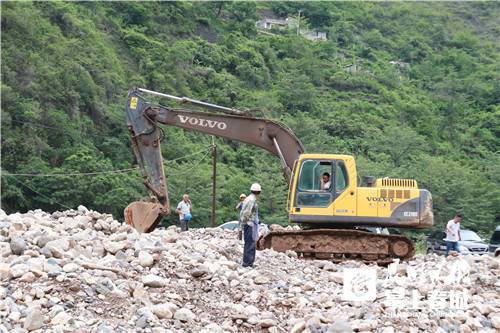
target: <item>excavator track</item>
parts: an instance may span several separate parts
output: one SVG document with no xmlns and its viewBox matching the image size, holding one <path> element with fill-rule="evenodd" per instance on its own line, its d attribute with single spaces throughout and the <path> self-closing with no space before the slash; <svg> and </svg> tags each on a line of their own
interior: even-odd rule
<svg viewBox="0 0 500 333">
<path fill-rule="evenodd" d="M 382 264 L 387 264 L 393 261 L 393 259 L 408 260 L 413 257 L 415 250 L 413 242 L 409 239 L 401 235 L 394 235 L 378 234 L 364 231 L 349 229 L 326 229 L 294 230 L 279 229 L 270 232 L 259 239 L 257 246 L 258 250 L 268 249 L 272 249 L 279 252 L 294 251 L 302 258 L 330 260 L 337 262 L 351 259 Z"/>
</svg>

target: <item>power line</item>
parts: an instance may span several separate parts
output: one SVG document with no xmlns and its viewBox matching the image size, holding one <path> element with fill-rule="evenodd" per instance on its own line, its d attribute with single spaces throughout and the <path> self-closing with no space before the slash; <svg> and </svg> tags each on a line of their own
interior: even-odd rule
<svg viewBox="0 0 500 333">
<path fill-rule="evenodd" d="M 182 156 L 178 158 L 171 160 L 166 160 L 165 159 L 164 164 L 169 162 L 173 162 L 184 159 L 188 157 L 189 157 L 200 154 L 204 152 L 210 151 L 208 150 L 211 149 L 211 146 L 209 146 L 204 149 L 194 153 L 188 155 Z"/>
<path fill-rule="evenodd" d="M 37 177 L 49 177 L 56 176 L 54 177 L 61 176 L 87 176 L 104 174 L 123 173 L 139 169 L 136 167 L 134 168 L 122 169 L 106 171 L 93 172 L 81 173 L 74 173 L 60 174 L 56 173 L 52 174 L 34 174 L 14 173 L 10 173 L 2 174 L 2 176 L 11 176 L 15 177 L 16 176 Z"/>
<path fill-rule="evenodd" d="M 2 176 L 6 176 L 15 177 L 17 176 L 22 177 L 60 177 L 83 176 L 90 176 L 106 174 L 111 174 L 126 173 L 140 169 L 137 167 L 133 168 L 119 169 L 115 170 L 103 171 L 90 172 L 74 173 L 67 173 L 63 174 L 59 173 L 45 174 L 38 174 L 16 173 L 10 173 L 3 170 Z M 208 151 L 208 147 L 202 150 L 191 154 L 185 155 L 175 159 L 171 160 L 167 160 L 163 163 L 174 162 L 196 155 L 203 153 Z"/>
<path fill-rule="evenodd" d="M 192 170 L 200 164 L 206 157 L 210 155 L 211 151 L 207 151 L 205 155 L 203 156 L 202 157 L 199 161 L 189 168 L 180 170 L 178 171 L 182 174 L 186 173 Z"/>
<path fill-rule="evenodd" d="M 93 175 L 109 173 L 118 173 L 127 172 L 138 169 L 138 167 L 133 168 L 125 169 L 107 171 L 97 172 L 84 173 L 62 174 L 13 174 L 7 173 L 2 175 L 8 176 L 12 176 L 11 179 L 28 189 L 42 197 L 46 198 L 52 203 L 58 204 L 60 206 L 71 210 L 72 208 L 66 205 L 56 201 L 44 194 L 39 192 L 17 179 L 15 176 L 65 176 L 88 175 Z M 206 149 L 172 160 L 168 161 L 171 162 L 175 161 L 198 154 L 205 152 L 205 153 L 192 167 L 187 169 L 181 170 L 181 174 L 189 172 L 199 165 L 206 157 L 210 155 L 211 150 L 204 148 Z"/>
<path fill-rule="evenodd" d="M 59 205 L 63 207 L 71 210 L 72 208 L 68 206 L 58 202 L 47 196 L 35 190 L 29 186 L 20 181 L 14 177 L 12 179 L 14 180 L 21 185 L 27 188 L 33 192 L 47 199 L 52 203 L 58 204 Z"/>
</svg>

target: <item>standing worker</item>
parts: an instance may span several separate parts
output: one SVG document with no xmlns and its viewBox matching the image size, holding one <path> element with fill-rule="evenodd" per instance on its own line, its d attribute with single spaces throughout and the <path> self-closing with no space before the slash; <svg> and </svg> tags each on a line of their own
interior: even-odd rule
<svg viewBox="0 0 500 333">
<path fill-rule="evenodd" d="M 255 260 L 256 248 L 256 242 L 258 238 L 259 215 L 258 212 L 258 197 L 261 192 L 261 186 L 257 183 L 252 184 L 250 189 L 251 193 L 243 202 L 240 217 L 241 224 L 243 225 L 244 246 L 242 267 L 252 267 Z"/>
<path fill-rule="evenodd" d="M 241 240 L 242 238 L 242 228 L 243 228 L 240 217 L 239 216 L 240 215 L 243 204 L 243 202 L 246 198 L 246 196 L 245 194 L 241 194 L 239 198 L 240 201 L 238 203 L 235 208 L 238 212 L 238 220 L 239 220 L 238 227 L 238 240 Z"/>
<path fill-rule="evenodd" d="M 456 214 L 454 218 L 447 223 L 446 230 L 446 238 L 444 239 L 446 242 L 446 258 L 448 255 L 450 250 L 460 253 L 458 242 L 460 239 L 460 223 L 462 219 L 462 214 Z"/>
<path fill-rule="evenodd" d="M 187 231 L 188 229 L 188 223 L 191 221 L 192 217 L 191 213 L 192 211 L 192 204 L 187 193 L 183 195 L 183 200 L 179 203 L 177 207 L 176 212 L 179 216 L 181 228 L 181 232 L 183 231 Z"/>
</svg>

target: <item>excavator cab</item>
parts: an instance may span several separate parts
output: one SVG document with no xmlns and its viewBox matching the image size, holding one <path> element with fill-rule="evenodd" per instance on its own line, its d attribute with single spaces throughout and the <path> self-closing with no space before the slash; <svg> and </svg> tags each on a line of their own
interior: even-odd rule
<svg viewBox="0 0 500 333">
<path fill-rule="evenodd" d="M 354 158 L 349 155 L 321 154 L 302 154 L 296 164 L 290 188 L 290 199 L 288 205 L 290 222 L 320 226 L 344 227 L 364 225 L 427 228 L 433 223 L 431 194 L 426 190 L 417 188 L 416 181 L 407 179 L 386 179 L 377 180 L 374 187 L 357 187 L 357 172 Z M 322 179 L 323 175 L 328 175 L 329 183 L 327 187 Z"/>
<path fill-rule="evenodd" d="M 341 192 L 345 189 L 348 178 L 344 171 L 345 169 L 342 161 L 315 159 L 309 159 L 302 162 L 297 186 L 296 199 L 297 206 L 304 207 L 326 207 L 330 205 Z"/>
<path fill-rule="evenodd" d="M 258 249 L 271 248 L 277 251 L 293 250 L 301 256 L 338 261 L 348 258 L 389 264 L 393 258 L 408 259 L 413 256 L 415 249 L 412 241 L 401 235 L 376 234 L 366 231 L 373 227 L 422 228 L 430 228 L 433 224 L 432 199 L 428 190 L 418 188 L 415 180 L 407 179 L 391 179 L 387 178 L 377 179 L 372 187 L 358 187 L 356 166 L 353 156 L 332 154 L 301 154 L 294 164 L 289 190 L 288 205 L 289 221 L 303 226 L 302 230 L 276 230 L 262 237 L 258 243 Z M 322 176 L 327 174 L 331 176 L 322 180 Z M 325 185 L 326 179 L 331 183 Z"/>
<path fill-rule="evenodd" d="M 353 214 L 356 205 L 354 193 L 352 189 L 356 187 L 356 171 L 354 165 L 354 160 L 351 156 L 343 155 L 317 154 L 302 154 L 299 158 L 294 171 L 294 176 L 290 188 L 289 213 L 290 221 L 303 224 L 331 224 L 337 222 L 333 218 L 334 215 L 344 215 L 348 216 Z"/>
</svg>

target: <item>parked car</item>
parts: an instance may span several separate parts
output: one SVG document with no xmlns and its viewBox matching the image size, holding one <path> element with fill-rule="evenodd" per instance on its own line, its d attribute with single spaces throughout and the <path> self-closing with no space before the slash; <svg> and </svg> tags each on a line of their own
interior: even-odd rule
<svg viewBox="0 0 500 333">
<path fill-rule="evenodd" d="M 227 230 L 238 230 L 238 227 L 239 221 L 229 221 L 217 227 L 219 228 Z M 268 230 L 268 226 L 264 223 L 261 222 L 259 225 L 259 235 L 262 235 L 267 233 L 269 229 Z"/>
<path fill-rule="evenodd" d="M 459 249 L 462 254 L 474 254 L 483 255 L 488 253 L 488 244 L 482 239 L 473 231 L 464 229 L 465 230 L 460 230 L 460 235 L 461 239 L 458 243 L 459 245 Z M 443 231 L 436 231 L 430 235 L 427 241 L 427 253 L 445 254 L 446 250 L 446 241 L 443 240 L 446 238 L 446 233 Z"/>
<path fill-rule="evenodd" d="M 500 256 L 500 226 L 497 226 L 491 237 L 490 241 L 489 250 L 490 253 L 495 256 L 495 257 Z"/>
<path fill-rule="evenodd" d="M 228 230 L 237 230 L 238 228 L 239 221 L 230 221 L 218 226 L 218 228 Z"/>
</svg>

